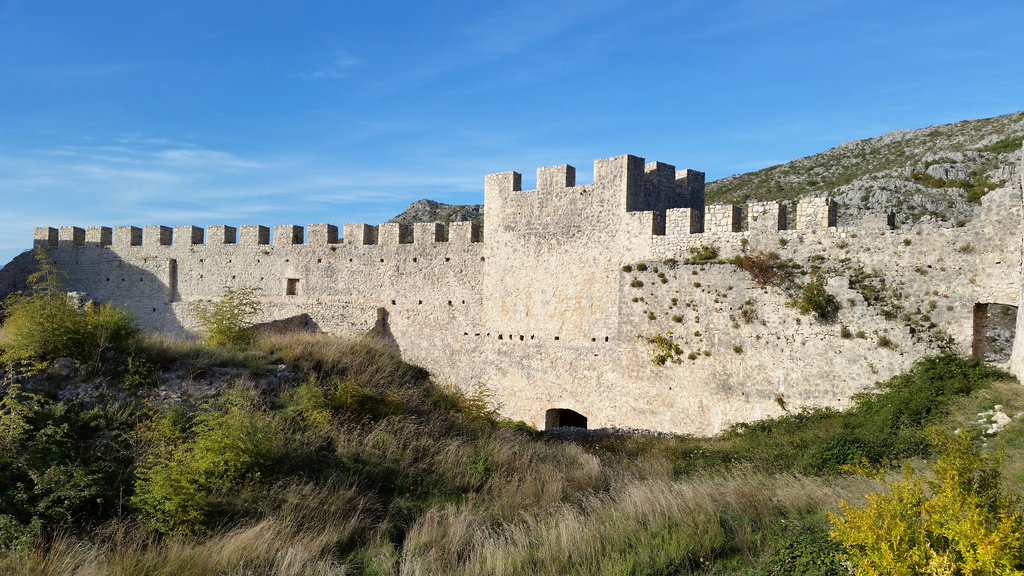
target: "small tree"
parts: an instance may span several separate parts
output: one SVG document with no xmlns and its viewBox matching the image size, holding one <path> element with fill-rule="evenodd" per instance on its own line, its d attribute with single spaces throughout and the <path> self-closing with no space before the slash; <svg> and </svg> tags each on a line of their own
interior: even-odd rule
<svg viewBox="0 0 1024 576">
<path fill-rule="evenodd" d="M 866 507 L 860 508 L 841 501 L 842 515 L 831 514 L 832 538 L 843 546 L 842 558 L 851 568 L 854 576 L 908 576 L 921 574 L 986 576 L 1024 574 L 1024 525 L 1016 499 L 1001 492 L 998 461 L 980 454 L 969 437 L 962 433 L 951 437 L 939 431 L 932 431 L 933 441 L 944 449 L 934 468 L 934 480 L 926 480 L 908 469 L 903 478 L 885 483 L 885 492 L 868 494 Z M 857 472 L 883 481 L 882 470 L 859 467 Z"/>
<path fill-rule="evenodd" d="M 226 286 L 219 301 L 201 301 L 192 304 L 192 313 L 199 325 L 204 341 L 216 346 L 226 346 L 243 347 L 252 345 L 257 338 L 255 323 L 263 308 L 255 296 L 260 289 L 253 287 L 234 288 Z"/>
</svg>

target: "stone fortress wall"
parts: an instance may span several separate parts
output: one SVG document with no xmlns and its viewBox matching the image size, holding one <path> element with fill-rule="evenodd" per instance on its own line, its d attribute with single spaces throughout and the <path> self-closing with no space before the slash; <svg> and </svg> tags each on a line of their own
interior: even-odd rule
<svg viewBox="0 0 1024 576">
<path fill-rule="evenodd" d="M 176 335 L 195 329 L 190 303 L 218 297 L 226 286 L 259 288 L 267 321 L 307 314 L 317 329 L 340 334 L 378 333 L 407 360 L 429 369 L 437 379 L 470 390 L 485 386 L 505 415 L 542 427 L 584 416 L 589 427 L 622 426 L 686 433 L 716 433 L 732 423 L 777 415 L 802 406 L 845 406 L 850 396 L 908 368 L 917 358 L 946 349 L 979 355 L 1014 368 L 1024 367 L 1024 350 L 992 353 L 989 312 L 1014 313 L 1022 298 L 1021 190 L 1017 185 L 987 194 L 978 217 L 962 227 L 925 219 L 911 228 L 893 230 L 891 215 L 881 214 L 849 229 L 835 227 L 837 206 L 828 199 L 803 199 L 795 207 L 795 229 L 786 229 L 787 206 L 769 202 L 741 207 L 704 204 L 704 174 L 628 155 L 595 161 L 593 184 L 577 185 L 573 166 L 538 168 L 536 190 L 521 191 L 521 176 L 513 171 L 485 177 L 485 223 L 347 225 L 274 226 L 264 226 L 36 228 L 35 244 L 47 246 L 56 264 L 68 274 L 68 288 L 129 307 L 144 327 Z M 823 323 L 791 307 L 792 291 L 762 286 L 725 259 L 771 251 L 803 267 L 801 281 L 820 276 L 842 307 L 835 322 Z M 663 365 L 654 365 L 651 338 L 660 336 L 676 343 L 680 352 Z M 719 255 L 710 261 L 693 261 L 694 254 L 712 246 Z M 2 271 L 9 277 L 26 272 L 11 264 Z"/>
</svg>

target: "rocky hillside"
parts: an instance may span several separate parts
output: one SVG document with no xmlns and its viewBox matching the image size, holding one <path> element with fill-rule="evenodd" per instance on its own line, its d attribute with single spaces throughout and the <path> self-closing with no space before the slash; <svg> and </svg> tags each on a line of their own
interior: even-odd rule
<svg viewBox="0 0 1024 576">
<path fill-rule="evenodd" d="M 404 224 L 409 224 L 417 222 L 445 222 L 472 221 L 483 222 L 484 205 L 451 205 L 425 199 L 410 204 L 409 208 L 389 221 Z"/>
<path fill-rule="evenodd" d="M 1024 137 L 1024 111 L 1002 116 L 911 130 L 898 130 L 871 139 L 850 141 L 818 154 L 749 173 L 727 177 L 707 184 L 706 203 L 743 203 L 766 199 L 792 203 L 804 196 L 829 196 L 840 202 L 839 217 L 841 225 L 857 224 L 864 214 L 894 209 L 898 225 L 914 222 L 926 215 L 958 225 L 973 219 L 982 196 L 988 192 L 1020 179 L 1021 148 Z M 482 220 L 484 207 L 480 205 L 450 205 L 421 199 L 390 221 L 404 223 L 442 221 Z"/>
<path fill-rule="evenodd" d="M 894 131 L 871 139 L 850 141 L 818 154 L 745 174 L 733 176 L 707 183 L 707 203 L 743 203 L 754 200 L 792 201 L 803 196 L 830 196 L 840 203 L 839 218 L 842 225 L 856 223 L 865 213 L 893 209 L 900 224 L 915 221 L 926 214 L 955 224 L 965 222 L 973 217 L 982 196 L 992 190 L 1019 179 L 1024 119 L 1024 111 L 988 119 L 972 120 L 920 129 Z"/>
</svg>

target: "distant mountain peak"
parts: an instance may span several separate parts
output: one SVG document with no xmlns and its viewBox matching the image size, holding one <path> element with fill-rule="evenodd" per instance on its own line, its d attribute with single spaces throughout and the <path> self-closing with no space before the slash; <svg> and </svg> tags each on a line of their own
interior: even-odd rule
<svg viewBox="0 0 1024 576">
<path fill-rule="evenodd" d="M 389 221 L 404 224 L 409 224 L 419 222 L 441 222 L 482 221 L 484 210 L 484 205 L 454 205 L 446 204 L 427 199 L 421 199 L 409 205 L 407 209 Z"/>
</svg>

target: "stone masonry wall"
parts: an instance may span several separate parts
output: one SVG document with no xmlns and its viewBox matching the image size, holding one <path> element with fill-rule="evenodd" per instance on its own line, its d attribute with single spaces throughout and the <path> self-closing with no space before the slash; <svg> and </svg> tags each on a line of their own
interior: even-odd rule
<svg viewBox="0 0 1024 576">
<path fill-rule="evenodd" d="M 961 228 L 925 219 L 911 228 L 892 230 L 890 214 L 881 214 L 851 228 L 835 228 L 836 203 L 826 199 L 805 199 L 796 206 L 796 230 L 785 230 L 786 207 L 772 202 L 749 205 L 745 231 L 738 206 L 703 206 L 703 174 L 629 155 L 595 161 L 594 183 L 576 186 L 573 166 L 538 168 L 538 190 L 522 191 L 517 172 L 489 175 L 485 182 L 486 223 L 482 231 L 470 223 L 367 226 L 363 224 L 293 226 L 196 227 L 38 228 L 35 239 L 68 274 L 68 288 L 131 308 L 144 327 L 172 334 L 191 333 L 190 302 L 216 298 L 226 285 L 259 287 L 267 321 L 306 313 L 322 331 L 353 335 L 371 331 L 387 339 L 407 360 L 424 366 L 439 380 L 470 390 L 482 385 L 489 389 L 503 414 L 542 427 L 546 409 L 569 408 L 588 416 L 590 426 L 626 426 L 686 433 L 715 433 L 736 422 L 772 416 L 804 406 L 846 406 L 851 395 L 908 368 L 917 358 L 948 349 L 970 354 L 976 303 L 1020 304 L 1021 298 L 1021 192 L 1018 186 L 995 191 L 984 197 L 980 216 Z M 773 253 L 796 269 L 789 285 L 760 287 L 752 276 L 727 259 Z M 791 304 L 802 284 L 820 278 L 841 307 L 830 323 L 799 313 Z M 0 288 L 17 286 L 31 269 L 22 256 L 0 272 Z M 660 365 L 652 362 L 656 338 L 673 343 L 680 352 Z M 1016 348 L 1009 366 L 1024 365 Z"/>
</svg>

